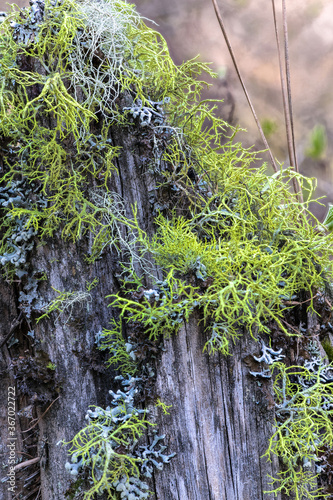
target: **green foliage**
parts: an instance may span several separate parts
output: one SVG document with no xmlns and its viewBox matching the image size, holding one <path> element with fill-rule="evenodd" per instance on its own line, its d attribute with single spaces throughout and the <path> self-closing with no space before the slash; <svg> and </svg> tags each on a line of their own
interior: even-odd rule
<svg viewBox="0 0 333 500">
<path fill-rule="evenodd" d="M 112 319 L 111 322 L 112 328 L 108 330 L 104 329 L 102 336 L 102 342 L 100 348 L 102 350 L 109 350 L 111 357 L 108 359 L 107 366 L 115 366 L 118 371 L 124 376 L 129 375 L 134 376 L 138 369 L 134 352 L 130 343 L 125 341 L 122 331 L 121 324 Z"/>
<path fill-rule="evenodd" d="M 332 366 L 325 366 L 320 362 L 316 363 L 317 371 L 306 367 L 296 366 L 288 367 L 284 364 L 279 362 L 272 365 L 272 369 L 277 371 L 274 383 L 274 388 L 277 420 L 276 421 L 276 430 L 270 440 L 268 449 L 264 456 L 270 458 L 273 453 L 282 460 L 284 468 L 279 474 L 277 478 L 272 478 L 273 492 L 277 495 L 280 491 L 299 500 L 306 498 L 313 499 L 326 497 L 317 486 L 316 478 L 318 474 L 313 472 L 313 463 L 318 461 L 318 453 L 325 447 L 331 448 L 333 444 L 333 431 L 332 427 L 333 403 L 332 383 L 325 376 Z"/>
<path fill-rule="evenodd" d="M 327 136 L 325 127 L 322 125 L 316 125 L 312 130 L 309 137 L 309 143 L 308 147 L 305 152 L 306 156 L 316 160 L 322 159 L 325 154 L 327 146 Z"/>
<path fill-rule="evenodd" d="M 264 134 L 267 138 L 273 135 L 277 130 L 278 126 L 275 120 L 267 118 L 262 121 L 262 129 L 264 133 Z"/>
</svg>

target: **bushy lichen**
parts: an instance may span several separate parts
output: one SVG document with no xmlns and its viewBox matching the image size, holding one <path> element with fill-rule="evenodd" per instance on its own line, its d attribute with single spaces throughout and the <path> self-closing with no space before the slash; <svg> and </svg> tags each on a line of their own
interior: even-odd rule
<svg viewBox="0 0 333 500">
<path fill-rule="evenodd" d="M 102 350 L 107 350 L 110 354 L 107 364 L 107 366 L 115 366 L 120 373 L 124 376 L 129 375 L 134 376 L 138 369 L 136 361 L 135 346 L 130 342 L 125 340 L 122 330 L 121 324 L 112 319 L 111 322 L 112 329 L 104 329 L 100 337 L 100 343 L 99 348 Z"/>
<path fill-rule="evenodd" d="M 72 317 L 74 309 L 77 306 L 81 307 L 84 305 L 88 306 L 89 302 L 91 302 L 91 294 L 85 290 L 81 291 L 69 292 L 64 292 L 54 289 L 58 293 L 57 297 L 48 303 L 43 305 L 42 310 L 45 311 L 44 314 L 40 315 L 37 321 L 38 322 L 44 318 L 49 316 L 49 314 L 57 312 L 56 323 L 62 314 L 65 316 L 64 323 L 66 324 Z"/>
<path fill-rule="evenodd" d="M 169 219 L 161 214 L 155 220 L 157 227 L 156 236 L 150 239 L 141 232 L 139 238 L 142 246 L 165 271 L 165 282 L 163 290 L 156 281 L 153 287 L 155 293 L 148 297 L 146 291 L 139 300 L 133 300 L 133 288 L 130 296 L 125 297 L 121 294 L 112 295 L 113 303 L 129 321 L 141 321 L 151 337 L 156 338 L 162 331 L 169 333 L 178 329 L 183 320 L 187 320 L 194 308 L 201 308 L 204 323 L 210 331 L 215 330 L 205 347 L 212 351 L 228 352 L 230 338 L 235 338 L 240 325 L 245 325 L 250 332 L 270 332 L 269 323 L 275 322 L 288 336 L 292 334 L 284 320 L 284 314 L 290 300 L 306 289 L 312 296 L 312 290 L 324 286 L 324 281 L 331 274 L 330 251 L 331 237 L 318 232 L 309 221 L 308 203 L 299 204 L 295 196 L 288 193 L 283 174 L 275 178 L 268 178 L 262 170 L 250 171 L 232 166 L 223 166 L 224 156 L 216 154 L 215 165 L 211 173 L 221 178 L 210 190 L 217 193 L 207 201 L 203 193 L 192 197 L 193 206 L 188 216 Z M 244 176 L 239 178 L 241 170 Z"/>
<path fill-rule="evenodd" d="M 125 94 L 128 103 L 140 101 L 147 112 L 156 113 L 155 104 L 169 99 L 170 114 L 177 117 L 177 110 L 184 112 L 186 103 L 197 99 L 202 83 L 193 81 L 192 75 L 208 67 L 198 62 L 187 63 L 178 69 L 171 60 L 165 42 L 158 33 L 146 27 L 131 5 L 118 0 L 88 1 L 63 0 L 59 1 L 33 1 L 30 9 L 18 10 L 13 8 L 2 24 L 0 75 L 0 134 L 18 146 L 17 160 L 7 165 L 1 181 L 11 181 L 22 174 L 29 183 L 37 181 L 42 193 L 47 196 L 48 204 L 43 210 L 18 207 L 7 207 L 10 215 L 21 218 L 25 214 L 25 228 L 33 227 L 42 236 L 50 236 L 61 226 L 63 236 L 77 240 L 88 230 L 96 236 L 104 236 L 106 229 L 102 221 L 103 215 L 90 197 L 90 185 L 107 188 L 110 177 L 115 170 L 114 161 L 120 149 L 112 145 L 109 135 L 110 126 L 117 122 L 126 123 L 129 112 L 126 106 L 119 107 L 118 97 Z M 98 112 L 104 116 L 103 127 L 98 124 Z M 72 153 L 68 153 L 68 143 L 72 144 Z M 28 61 L 29 67 L 22 66 L 22 61 Z"/>
<path fill-rule="evenodd" d="M 42 240 L 60 230 L 62 237 L 77 241 L 90 232 L 92 241 L 89 262 L 99 258 L 108 246 L 113 246 L 123 267 L 121 292 L 111 295 L 112 304 L 129 325 L 137 324 L 153 340 L 175 333 L 196 309 L 200 313 L 209 337 L 205 347 L 210 352 L 230 353 L 230 340 L 236 339 L 242 325 L 253 335 L 269 333 L 272 326 L 289 335 L 293 334 L 285 320 L 285 313 L 299 293 L 306 292 L 311 297 L 332 278 L 331 250 L 333 237 L 308 211 L 315 183 L 287 169 L 268 177 L 266 168 L 251 169 L 256 154 L 235 142 L 235 130 L 214 114 L 215 103 L 199 100 L 204 83 L 197 78 L 202 70 L 212 74 L 207 66 L 194 60 L 177 67 L 172 62 L 163 38 L 145 25 L 132 6 L 120 0 L 31 0 L 29 9 L 18 10 L 14 7 L 1 24 L 0 51 L 0 138 L 4 155 L 0 181 L 0 207 L 4 222 L 1 227 L 1 264 L 14 266 L 19 274 L 36 237 Z M 71 441 L 72 464 L 66 466 L 75 476 L 81 467 L 90 469 L 93 486 L 85 495 L 86 500 L 104 491 L 113 499 L 119 492 L 123 498 L 146 498 L 148 491 L 139 474 L 151 474 L 150 465 L 168 461 L 162 450 L 153 449 L 159 439 L 141 449 L 142 456 L 135 451 L 138 440 L 149 424 L 144 412 L 135 408 L 133 386 L 113 394 L 113 408 L 89 410 L 87 426 Z M 267 450 L 285 460 L 286 470 L 281 472 L 276 490 L 302 495 L 302 481 L 311 484 L 315 479 L 306 468 L 322 445 L 332 445 L 330 381 L 322 379 L 327 368 L 289 367 L 276 362 L 270 365 L 280 372 L 275 378 L 277 429 Z M 111 191 L 112 177 L 117 175 L 115 161 L 121 151 L 111 138 L 110 128 L 115 125 L 130 128 L 135 124 L 150 137 L 152 155 L 144 164 L 157 178 L 150 195 L 157 235 L 151 237 L 139 226 L 136 206 L 130 219 L 119 195 Z M 135 349 L 123 338 L 121 330 L 114 324 L 112 329 L 104 332 L 104 344 L 111 352 L 110 365 L 116 362 L 123 373 L 134 374 Z M 83 298 L 77 292 L 58 292 L 59 296 L 46 306 L 46 314 L 67 309 Z M 31 315 L 36 285 L 29 283 L 19 298 Z M 297 196 L 290 193 L 288 183 L 295 175 L 306 197 L 306 203 L 300 203 Z M 263 361 L 280 356 L 279 352 L 265 349 Z M 156 279 L 155 263 L 162 268 L 163 279 Z M 329 217 L 325 222 L 329 230 L 331 221 Z"/>
<path fill-rule="evenodd" d="M 135 405 L 135 397 L 138 390 L 136 386 L 137 379 L 132 377 L 128 379 L 121 378 L 126 389 L 115 392 L 109 391 L 113 399 L 112 406 L 105 409 L 95 407 L 87 412 L 88 425 L 79 432 L 70 443 L 65 443 L 70 445 L 71 462 L 66 462 L 66 469 L 73 475 L 78 475 L 81 469 L 89 469 L 92 480 L 92 486 L 84 493 L 84 500 L 94 499 L 96 494 L 101 494 L 106 491 L 109 499 L 116 499 L 118 491 L 122 500 L 136 500 L 149 498 L 150 494 L 149 487 L 143 480 L 144 477 L 151 478 L 153 467 L 161 470 L 164 463 L 168 463 L 174 454 L 168 455 L 164 454 L 165 446 L 155 447 L 165 436 L 155 436 L 152 443 L 147 446 L 138 446 L 138 441 L 151 423 L 146 417 L 146 410 L 138 409 Z"/>
<path fill-rule="evenodd" d="M 333 366 L 324 364 L 318 355 L 309 361 L 305 361 L 304 366 L 287 366 L 283 363 L 277 361 L 270 366 L 274 377 L 274 385 L 276 424 L 276 430 L 270 440 L 269 447 L 265 455 L 270 459 L 272 455 L 277 455 L 282 462 L 283 468 L 276 478 L 272 478 L 273 491 L 277 495 L 280 491 L 297 499 L 307 498 L 312 499 L 326 497 L 321 488 L 318 488 L 317 479 L 320 468 L 320 458 L 319 453 L 324 447 L 333 448 L 332 418 L 333 414 Z M 318 472 L 314 471 L 318 463 Z"/>
</svg>

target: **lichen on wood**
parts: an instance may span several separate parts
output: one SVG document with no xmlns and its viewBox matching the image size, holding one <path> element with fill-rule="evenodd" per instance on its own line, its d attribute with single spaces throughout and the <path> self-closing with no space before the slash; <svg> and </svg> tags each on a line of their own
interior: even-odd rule
<svg viewBox="0 0 333 500">
<path fill-rule="evenodd" d="M 1 25 L 0 53 L 0 127 L 2 158 L 0 204 L 2 214 L 0 258 L 6 277 L 26 280 L 26 300 L 28 307 L 27 320 L 41 323 L 51 314 L 70 309 L 64 327 L 72 317 L 72 308 L 85 298 L 93 308 L 90 291 L 55 290 L 59 295 L 43 304 L 38 301 L 36 275 L 27 262 L 35 244 L 46 245 L 56 237 L 74 244 L 90 244 L 85 260 L 90 267 L 111 251 L 118 257 L 118 290 L 112 290 L 107 298 L 117 319 L 97 337 L 101 349 L 111 351 L 108 365 L 117 367 L 122 377 L 135 376 L 142 382 L 155 377 L 147 358 L 182 327 L 194 314 L 199 316 L 208 339 L 203 348 L 212 356 L 229 354 L 242 332 L 257 339 L 278 330 L 287 344 L 295 335 L 306 338 L 306 333 L 290 325 L 288 317 L 306 294 L 307 309 L 314 312 L 318 295 L 323 297 L 332 279 L 331 251 L 333 238 L 309 211 L 316 182 L 284 168 L 270 177 L 265 166 L 253 168 L 258 155 L 235 141 L 237 131 L 215 115 L 216 105 L 210 100 L 201 101 L 200 93 L 205 83 L 197 77 L 203 72 L 213 75 L 208 66 L 194 59 L 178 67 L 172 62 L 163 37 L 146 25 L 131 5 L 119 0 L 85 1 L 32 0 L 30 9 L 18 10 L 13 8 Z M 115 412 L 97 407 L 90 411 L 89 424 L 71 440 L 72 463 L 66 467 L 75 475 L 85 466 L 90 472 L 92 485 L 84 494 L 87 499 L 105 490 L 111 498 L 146 498 L 148 493 L 138 463 L 145 464 L 157 456 L 153 445 L 138 446 L 138 440 L 150 424 L 143 411 L 126 408 L 128 393 L 111 393 L 123 413 L 120 427 L 114 427 Z M 301 460 L 314 461 L 321 444 L 313 451 L 312 425 L 325 430 L 324 446 L 333 444 L 328 428 L 332 408 L 324 406 L 331 382 L 317 380 L 315 403 L 297 384 L 290 389 L 283 412 L 280 407 L 280 389 L 294 376 L 311 378 L 305 365 L 288 367 L 278 359 L 272 365 L 277 413 L 276 431 L 268 447 L 267 456 L 276 455 L 286 464 L 294 453 L 293 465 L 282 472 L 276 492 L 284 491 L 315 498 L 302 483 L 316 484 L 316 475 L 302 474 Z M 142 226 L 136 202 L 129 206 L 114 188 L 121 175 L 120 155 L 127 155 L 115 138 L 124 129 L 129 134 L 138 134 L 147 154 L 141 157 L 142 176 L 149 176 L 152 227 Z M 312 420 L 301 448 L 288 442 L 288 432 L 295 437 L 310 411 Z M 296 178 L 307 200 L 301 203 L 288 187 L 290 179 Z M 137 338 L 124 339 L 120 323 L 130 332 L 135 331 Z M 297 411 L 289 408 L 295 391 L 299 398 Z M 295 420 L 284 416 L 295 411 Z M 325 416 L 317 425 L 317 413 Z M 318 378 L 326 368 L 318 368 Z M 281 353 L 272 347 L 270 353 Z"/>
</svg>

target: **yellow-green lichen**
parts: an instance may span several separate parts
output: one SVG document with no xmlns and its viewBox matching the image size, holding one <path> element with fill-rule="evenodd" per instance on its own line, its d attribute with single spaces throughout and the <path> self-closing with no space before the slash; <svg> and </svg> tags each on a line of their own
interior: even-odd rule
<svg viewBox="0 0 333 500">
<path fill-rule="evenodd" d="M 288 335 L 293 334 L 283 316 L 296 296 L 305 291 L 311 297 L 332 278 L 331 250 L 333 238 L 308 211 L 315 183 L 286 169 L 270 177 L 264 168 L 252 169 L 256 154 L 235 141 L 235 130 L 214 114 L 215 103 L 200 100 L 200 91 L 205 84 L 197 78 L 202 70 L 211 73 L 207 66 L 197 61 L 190 61 L 177 68 L 172 61 L 163 38 L 145 25 L 132 6 L 119 0 L 54 2 L 47 0 L 39 13 L 13 9 L 1 26 L 0 47 L 0 130 L 4 160 L 1 180 L 2 239 L 0 253 L 5 264 L 16 258 L 24 262 L 32 246 L 15 248 L 17 231 L 29 232 L 27 238 L 52 236 L 56 230 L 61 230 L 62 237 L 77 241 L 88 232 L 93 236 L 89 262 L 99 257 L 105 248 L 112 246 L 123 266 L 123 289 L 111 297 L 111 302 L 126 323 L 139 325 L 152 340 L 175 333 L 195 310 L 199 311 L 208 335 L 206 349 L 210 352 L 230 353 L 230 340 L 234 340 L 243 326 L 255 337 L 259 331 L 269 333 L 272 326 Z M 279 366 L 275 387 L 278 412 L 289 414 L 276 423 L 276 430 L 266 455 L 276 454 L 286 463 L 275 491 L 317 497 L 307 487 L 316 481 L 306 468 L 322 444 L 333 446 L 332 432 L 329 427 L 331 409 L 322 410 L 321 401 L 330 386 L 308 374 L 307 368 Z M 105 490 L 111 498 L 115 498 L 115 487 L 123 487 L 121 480 L 139 476 L 138 460 L 131 452 L 148 424 L 144 417 L 121 402 L 116 412 L 96 408 L 90 423 L 71 442 L 71 453 L 92 471 L 92 485 L 85 499 Z M 148 169 L 157 173 L 155 217 L 156 235 L 150 238 L 138 223 L 136 206 L 130 219 L 119 195 L 111 191 L 112 178 L 117 175 L 115 161 L 121 151 L 111 138 L 111 126 L 135 127 L 141 124 L 150 130 L 153 147 Z M 104 332 L 104 345 L 115 355 L 108 361 L 124 374 L 135 374 L 136 366 L 117 323 Z M 83 299 L 78 292 L 58 292 L 58 296 L 46 306 L 46 316 L 52 312 L 71 312 L 71 306 Z M 32 187 L 27 199 L 23 197 L 17 202 L 8 194 L 21 178 Z M 294 176 L 308 195 L 304 204 L 287 187 Z M 311 381 L 309 388 L 300 388 L 291 381 L 295 375 Z M 164 277 L 158 281 L 154 275 L 155 264 L 159 265 Z M 162 207 L 158 196 L 167 192 L 167 201 Z M 81 293 L 90 300 L 89 290 Z M 118 447 L 126 448 L 126 453 L 119 453 Z"/>
<path fill-rule="evenodd" d="M 116 0 L 99 2 L 93 1 L 84 2 L 69 0 L 56 3 L 46 0 L 45 7 L 41 8 L 37 22 L 31 10 L 17 10 L 13 8 L 1 26 L 0 49 L 0 134 L 17 145 L 16 161 L 7 162 L 1 182 L 10 182 L 18 176 L 24 176 L 29 182 L 38 181 L 44 195 L 48 197 L 48 206 L 42 211 L 35 207 L 9 207 L 9 215 L 13 218 L 26 217 L 25 227 L 33 226 L 42 238 L 50 236 L 60 227 L 64 237 L 78 240 L 88 229 L 97 237 L 105 238 L 105 227 L 101 221 L 103 216 L 91 200 L 90 186 L 107 188 L 111 174 L 115 171 L 114 160 L 120 149 L 112 145 L 108 132 L 114 122 L 126 124 L 128 112 L 123 110 L 117 102 L 120 94 L 126 94 L 130 103 L 140 99 L 145 106 L 151 107 L 151 99 L 162 100 L 168 95 L 171 118 L 187 112 L 186 104 L 197 100 L 203 82 L 193 80 L 193 75 L 208 67 L 194 61 L 177 68 L 171 60 L 164 40 L 160 35 L 146 26 L 130 4 Z M 99 126 L 98 112 L 103 116 L 103 127 Z"/>
<path fill-rule="evenodd" d="M 122 376 L 134 376 L 138 370 L 135 353 L 133 345 L 125 340 L 122 330 L 121 324 L 112 319 L 111 322 L 111 329 L 104 329 L 102 332 L 100 350 L 107 350 L 110 354 L 107 364 L 108 367 L 113 366 L 117 369 Z"/>
<path fill-rule="evenodd" d="M 177 331 L 183 320 L 187 320 L 194 308 L 201 308 L 204 323 L 213 334 L 206 347 L 213 352 L 217 349 L 228 354 L 228 339 L 236 337 L 240 325 L 245 325 L 250 333 L 269 332 L 269 322 L 275 322 L 287 335 L 294 334 L 284 320 L 284 313 L 292 297 L 305 290 L 312 294 L 313 290 L 322 287 L 331 272 L 330 255 L 331 237 L 315 230 L 307 204 L 298 203 L 296 197 L 290 194 L 281 173 L 280 177 L 267 177 L 263 170 L 248 171 L 240 165 L 236 171 L 234 165 L 223 165 L 224 157 L 218 153 L 211 173 L 221 178 L 214 183 L 215 194 L 207 202 L 201 194 L 191 197 L 192 208 L 187 217 L 165 217 L 160 214 L 155 220 L 157 227 L 156 235 L 150 240 L 142 232 L 137 234 L 141 245 L 165 271 L 164 285 L 154 284 L 155 295 L 147 294 L 139 301 L 121 294 L 112 295 L 112 304 L 120 308 L 122 316 L 129 321 L 141 321 L 151 338 L 157 338 L 159 333 Z"/>
<path fill-rule="evenodd" d="M 269 447 L 264 456 L 271 460 L 272 455 L 278 456 L 284 466 L 276 478 L 272 478 L 273 491 L 276 495 L 282 492 L 298 500 L 322 498 L 327 498 L 322 489 L 318 488 L 317 479 L 320 469 L 320 460 L 318 454 L 325 448 L 333 448 L 333 439 L 332 418 L 333 414 L 332 375 L 332 365 L 324 365 L 318 358 L 304 366 L 287 366 L 283 363 L 279 362 L 272 364 L 272 371 L 275 372 L 274 389 L 276 412 L 276 430 L 270 440 Z"/>
</svg>

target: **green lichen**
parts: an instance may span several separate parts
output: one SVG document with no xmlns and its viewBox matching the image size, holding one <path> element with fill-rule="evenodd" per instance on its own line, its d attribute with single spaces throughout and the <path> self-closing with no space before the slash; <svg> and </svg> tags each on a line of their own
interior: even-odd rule
<svg viewBox="0 0 333 500">
<path fill-rule="evenodd" d="M 16 258 L 25 260 L 33 245 L 11 249 L 18 230 L 43 240 L 60 230 L 62 237 L 77 241 L 89 233 L 92 241 L 88 262 L 98 258 L 111 245 L 123 267 L 121 292 L 111 295 L 111 304 L 119 310 L 120 319 L 139 326 L 151 340 L 176 333 L 194 311 L 199 312 L 209 338 L 204 348 L 211 352 L 230 353 L 230 344 L 244 326 L 253 337 L 277 327 L 288 336 L 293 334 L 285 320 L 285 313 L 293 299 L 305 291 L 311 297 L 332 278 L 331 250 L 333 238 L 308 210 L 316 183 L 287 169 L 269 177 L 265 168 L 252 168 L 257 155 L 234 140 L 237 131 L 216 116 L 214 102 L 200 100 L 200 93 L 205 83 L 197 78 L 203 70 L 212 75 L 207 65 L 194 60 L 177 67 L 172 61 L 163 38 L 145 25 L 132 6 L 119 0 L 53 2 L 46 0 L 44 7 L 37 11 L 13 9 L 1 25 L 0 48 L 0 133 L 4 155 L 1 183 L 1 263 L 16 265 Z M 328 398 L 331 405 L 330 384 L 324 382 L 304 367 L 286 367 L 279 362 L 275 386 L 278 420 L 267 454 L 280 456 L 285 465 L 274 491 L 316 498 L 315 476 L 307 468 L 323 445 L 333 445 L 330 423 L 331 408 L 321 405 Z M 139 485 L 141 459 L 133 454 L 137 441 L 149 424 L 144 414 L 126 405 L 126 395 L 116 410 L 95 408 L 88 424 L 71 442 L 72 460 L 91 471 L 92 486 L 84 498 L 89 499 L 104 491 L 114 499 L 118 487 L 128 491 Z M 121 151 L 113 142 L 110 131 L 114 127 L 146 127 L 151 137 L 152 153 L 146 168 L 157 176 L 154 206 L 156 233 L 152 238 L 139 226 L 136 206 L 130 219 L 121 198 L 110 189 L 117 174 L 116 161 Z M 126 344 L 119 325 L 114 322 L 110 330 L 103 331 L 103 347 L 111 351 L 109 365 L 116 366 L 123 375 L 136 373 L 135 352 Z M 67 313 L 68 322 L 74 305 L 90 298 L 88 290 L 83 292 L 62 292 L 44 308 L 43 318 L 52 312 Z M 18 191 L 17 180 L 32 186 L 28 203 L 14 202 Z M 295 175 L 303 191 L 308 191 L 303 204 L 290 192 L 289 183 Z M 308 388 L 294 383 L 293 376 L 309 382 Z M 157 281 L 154 272 L 157 263 L 164 277 Z M 330 230 L 331 212 L 325 223 Z M 67 467 L 73 472 L 79 468 L 72 464 Z"/>
<path fill-rule="evenodd" d="M 96 238 L 105 238 L 106 229 L 102 221 L 103 215 L 90 198 L 91 184 L 107 190 L 111 176 L 115 171 L 114 160 L 119 153 L 119 147 L 112 145 L 108 131 L 115 122 L 125 124 L 129 113 L 118 107 L 117 98 L 125 93 L 130 102 L 140 99 L 146 106 L 151 107 L 147 94 L 157 101 L 169 97 L 170 116 L 184 115 L 187 103 L 197 101 L 202 82 L 193 80 L 193 75 L 208 67 L 194 60 L 178 68 L 172 61 L 163 38 L 145 25 L 132 6 L 121 1 L 85 2 L 66 0 L 56 3 L 46 0 L 44 8 L 40 10 L 37 24 L 29 9 L 17 11 L 14 7 L 1 25 L 0 54 L 0 134 L 18 146 L 15 162 L 7 162 L 5 173 L 0 180 L 10 182 L 22 175 L 30 182 L 37 181 L 48 200 L 48 206 L 43 210 L 35 208 L 7 207 L 10 217 L 26 218 L 25 228 L 33 227 L 42 238 L 51 236 L 61 227 L 63 237 L 77 240 L 89 230 Z M 103 126 L 99 125 L 98 111 L 103 114 Z M 29 68 L 22 66 L 22 61 L 29 61 Z"/>
<path fill-rule="evenodd" d="M 331 274 L 330 253 L 331 237 L 318 232 L 308 219 L 314 220 L 308 209 L 308 203 L 300 204 L 294 196 L 288 192 L 284 175 L 269 177 L 261 170 L 249 171 L 240 164 L 236 170 L 233 164 L 223 167 L 224 156 L 216 153 L 215 165 L 211 172 L 218 178 L 214 184 L 215 195 L 206 200 L 205 195 L 193 195 L 191 209 L 186 217 L 165 217 L 160 214 L 155 220 L 157 228 L 156 235 L 150 239 L 142 232 L 137 234 L 141 245 L 166 272 L 163 286 L 156 281 L 153 285 L 154 295 L 145 292 L 140 300 L 133 299 L 133 293 L 143 288 L 142 284 L 131 289 L 125 297 L 122 292 L 111 296 L 113 306 L 120 308 L 121 316 L 130 321 L 140 321 L 151 338 L 156 339 L 162 333 L 169 334 L 178 330 L 183 321 L 187 320 L 195 308 L 200 308 L 204 323 L 212 335 L 205 347 L 210 351 L 220 350 L 224 354 L 229 353 L 229 340 L 236 337 L 240 325 L 244 325 L 252 335 L 262 332 L 269 333 L 272 321 L 287 335 L 296 333 L 289 330 L 283 316 L 290 300 L 306 289 L 312 296 L 312 290 L 323 287 L 325 278 Z"/>
<path fill-rule="evenodd" d="M 333 414 L 333 395 L 332 390 L 333 384 L 331 375 L 332 365 L 324 365 L 319 358 L 306 366 L 287 366 L 283 363 L 279 362 L 272 364 L 272 371 L 276 373 L 274 383 L 274 387 L 276 411 L 276 430 L 270 440 L 269 447 L 264 456 L 270 459 L 272 455 L 277 455 L 284 465 L 277 478 L 272 478 L 273 491 L 276 495 L 282 492 L 299 500 L 304 498 L 313 499 L 326 497 L 321 488 L 318 488 L 317 479 L 319 472 L 315 472 L 315 464 L 321 462 L 318 455 L 325 447 L 332 448 L 333 444 L 332 418 Z"/>
<path fill-rule="evenodd" d="M 113 366 L 119 371 L 121 375 L 125 376 L 129 375 L 134 376 L 138 370 L 138 367 L 136 361 L 135 351 L 132 344 L 126 341 L 123 335 L 121 324 L 112 319 L 111 322 L 112 329 L 104 329 L 101 338 L 101 344 L 99 348 L 102 350 L 107 350 L 110 354 L 107 364 L 108 367 Z"/>
<path fill-rule="evenodd" d="M 172 408 L 173 405 L 168 405 L 160 400 L 160 398 L 158 398 L 156 402 L 156 407 L 162 408 L 161 409 L 164 415 L 168 415 L 171 413 L 168 411 L 171 407 Z"/>
<path fill-rule="evenodd" d="M 47 317 L 52 313 L 57 313 L 56 322 L 59 320 L 60 316 L 65 315 L 64 323 L 66 324 L 71 320 L 75 307 L 81 307 L 84 305 L 88 306 L 88 304 L 92 301 L 92 297 L 88 291 L 62 292 L 52 287 L 54 291 L 58 294 L 56 298 L 51 301 L 43 306 L 45 313 L 39 316 L 36 323 Z"/>
<path fill-rule="evenodd" d="M 140 476 L 139 465 L 143 463 L 142 459 L 134 455 L 134 450 L 139 439 L 144 433 L 150 423 L 145 416 L 145 411 L 134 408 L 134 398 L 133 386 L 129 391 L 113 393 L 113 402 L 114 408 L 103 409 L 98 407 L 89 410 L 87 415 L 88 425 L 81 430 L 70 443 L 63 443 L 70 445 L 69 452 L 71 456 L 72 463 L 67 462 L 66 467 L 72 475 L 76 476 L 81 468 L 89 468 L 92 481 L 92 486 L 84 493 L 84 500 L 93 500 L 96 494 L 108 493 L 107 499 L 116 500 L 117 496 L 117 486 L 123 479 L 136 478 Z"/>
</svg>

